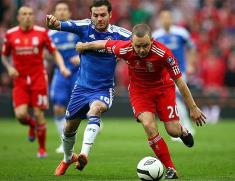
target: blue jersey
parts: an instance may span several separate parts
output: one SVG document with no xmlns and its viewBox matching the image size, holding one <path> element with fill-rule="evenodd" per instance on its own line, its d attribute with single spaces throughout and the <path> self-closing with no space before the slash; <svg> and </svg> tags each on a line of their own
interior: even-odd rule
<svg viewBox="0 0 235 181">
<path fill-rule="evenodd" d="M 105 50 L 99 50 L 95 51 L 86 51 L 80 55 L 80 68 L 78 73 L 79 77 L 76 83 L 81 87 L 89 89 L 102 89 L 109 88 L 114 86 L 114 74 L 116 63 L 116 59 L 115 55 L 109 53 Z M 83 20 L 75 21 L 71 21 L 61 22 L 61 31 L 65 31 L 70 32 L 77 34 L 82 42 L 89 42 L 97 40 L 106 40 L 110 39 L 115 40 L 127 40 L 131 37 L 131 32 L 123 28 L 118 27 L 114 25 L 109 25 L 106 32 L 100 32 L 96 31 L 94 25 L 92 24 L 90 19 L 85 19 Z"/>
<path fill-rule="evenodd" d="M 80 41 L 79 37 L 72 33 L 56 31 L 57 30 L 50 30 L 48 34 L 51 38 L 53 42 L 56 46 L 58 50 L 61 54 L 64 60 L 65 66 L 71 71 L 71 75 L 69 77 L 65 77 L 61 74 L 59 69 L 58 68 L 58 67 L 55 69 L 50 89 L 50 97 L 53 103 L 53 104 L 67 106 L 71 94 L 77 77 L 77 72 L 80 66 L 76 65 L 75 65 L 71 62 L 71 58 L 79 55 L 75 48 L 77 42 Z"/>
<path fill-rule="evenodd" d="M 56 46 L 58 50 L 62 56 L 63 57 L 66 68 L 67 68 L 73 73 L 77 71 L 78 70 L 78 66 L 71 63 L 71 58 L 78 55 L 78 53 L 75 48 L 77 42 L 80 41 L 79 37 L 72 33 L 56 31 L 57 30 L 50 30 L 49 33 L 48 33 L 51 38 L 53 42 Z M 56 72 L 59 72 L 58 67 L 57 68 Z"/>
<path fill-rule="evenodd" d="M 184 74 L 186 73 L 186 63 L 187 63 L 185 59 L 185 48 L 193 48 L 194 46 L 194 45 L 187 30 L 185 28 L 177 26 L 171 26 L 169 32 L 167 32 L 163 29 L 162 28 L 153 32 L 153 38 L 158 41 L 159 41 L 168 47 L 173 53 L 176 58 L 177 58 L 181 72 Z"/>
</svg>

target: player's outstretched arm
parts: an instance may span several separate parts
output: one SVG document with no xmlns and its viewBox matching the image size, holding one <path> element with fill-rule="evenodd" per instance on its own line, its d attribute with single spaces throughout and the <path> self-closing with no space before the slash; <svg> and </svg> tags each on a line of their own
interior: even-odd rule
<svg viewBox="0 0 235 181">
<path fill-rule="evenodd" d="M 187 85 L 181 76 L 180 78 L 176 79 L 175 82 L 181 94 L 184 99 L 185 102 L 188 107 L 190 112 L 190 116 L 194 122 L 195 122 L 197 126 L 201 126 L 206 123 L 206 117 L 202 111 L 198 108 L 195 102 L 189 89 Z"/>
<path fill-rule="evenodd" d="M 76 50 L 81 53 L 87 50 L 91 50 L 104 49 L 107 42 L 107 40 L 100 40 L 96 41 L 83 43 L 80 42 L 76 44 Z"/>
<path fill-rule="evenodd" d="M 46 18 L 46 24 L 49 29 L 60 30 L 61 26 L 61 22 L 58 20 L 57 20 L 55 16 L 51 15 L 47 15 Z"/>
<path fill-rule="evenodd" d="M 56 50 L 56 52 L 55 50 L 52 54 L 54 58 L 54 59 L 59 67 L 60 71 L 63 75 L 63 76 L 67 77 L 67 76 L 71 75 L 71 74 L 70 70 L 65 67 L 64 61 L 60 53 Z"/>
<path fill-rule="evenodd" d="M 1 59 L 2 57 L 2 62 L 4 66 L 7 70 L 9 75 L 11 78 L 15 78 L 15 77 L 19 76 L 19 72 L 9 63 L 8 58 L 7 56 L 2 55 Z"/>
</svg>

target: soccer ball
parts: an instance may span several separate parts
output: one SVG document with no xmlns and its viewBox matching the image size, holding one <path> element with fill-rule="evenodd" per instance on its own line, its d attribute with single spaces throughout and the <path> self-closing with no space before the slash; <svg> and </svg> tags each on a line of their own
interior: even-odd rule
<svg viewBox="0 0 235 181">
<path fill-rule="evenodd" d="M 162 163 L 156 158 L 149 156 L 148 156 L 139 161 L 139 162 L 137 166 L 137 174 L 139 178 L 139 179 L 144 180 L 152 180 L 157 181 L 161 179 L 163 175 L 164 171 L 164 169 Z"/>
</svg>

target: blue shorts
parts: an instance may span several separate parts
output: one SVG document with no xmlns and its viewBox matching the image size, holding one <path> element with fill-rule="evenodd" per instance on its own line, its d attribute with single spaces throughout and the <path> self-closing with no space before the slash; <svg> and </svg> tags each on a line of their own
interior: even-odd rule
<svg viewBox="0 0 235 181">
<path fill-rule="evenodd" d="M 77 74 L 76 72 L 74 73 L 70 76 L 65 78 L 61 73 L 56 70 L 53 76 L 50 92 L 50 98 L 53 104 L 62 106 L 67 107 L 75 83 L 77 78 Z"/>
<path fill-rule="evenodd" d="M 66 117 L 65 115 L 66 120 L 72 120 L 77 118 L 82 119 L 86 119 L 87 117 L 87 113 L 89 110 L 92 103 L 97 100 L 104 102 L 107 106 L 109 108 L 111 107 L 113 99 L 114 90 L 113 88 L 109 88 L 96 90 L 89 89 L 78 86 L 80 85 L 75 85 L 74 89 L 71 96 L 66 112 Z"/>
</svg>

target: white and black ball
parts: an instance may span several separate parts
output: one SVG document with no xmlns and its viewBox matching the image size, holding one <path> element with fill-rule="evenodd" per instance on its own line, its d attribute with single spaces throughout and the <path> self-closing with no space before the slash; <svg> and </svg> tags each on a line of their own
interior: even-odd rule
<svg viewBox="0 0 235 181">
<path fill-rule="evenodd" d="M 157 181 L 161 179 L 164 173 L 164 169 L 162 164 L 157 158 L 149 156 L 148 156 L 139 161 L 139 162 L 137 166 L 137 174 L 140 180 L 144 180 L 144 181 L 148 180 Z"/>
</svg>

